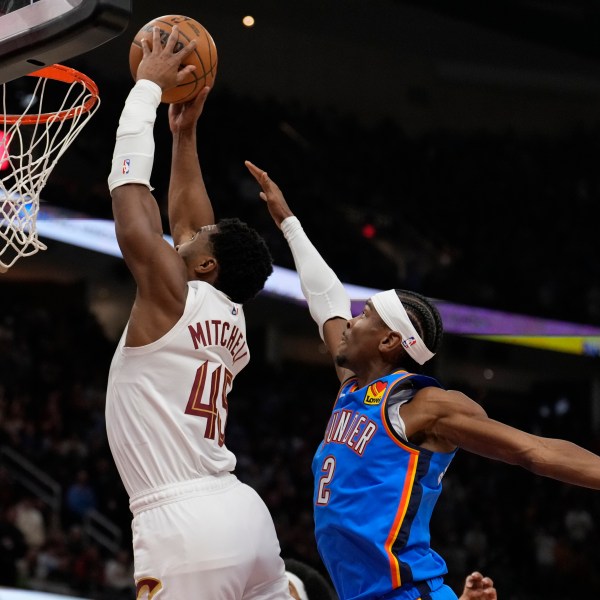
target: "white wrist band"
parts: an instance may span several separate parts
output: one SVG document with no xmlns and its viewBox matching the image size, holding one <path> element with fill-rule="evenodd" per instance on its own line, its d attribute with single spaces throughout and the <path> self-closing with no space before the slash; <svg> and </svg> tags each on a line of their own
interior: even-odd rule
<svg viewBox="0 0 600 600">
<path fill-rule="evenodd" d="M 149 80 L 142 79 L 137 81 L 127 97 L 119 122 L 112 162 L 112 166 L 108 181 L 109 191 L 119 186 L 134 183 L 146 185 L 151 191 L 150 179 L 154 158 L 154 143 L 153 130 L 157 109 L 161 99 L 162 90 L 157 84 Z"/>
<path fill-rule="evenodd" d="M 341 282 L 310 241 L 297 218 L 293 216 L 282 220 L 281 229 L 291 249 L 303 293 L 308 303 L 310 314 L 318 325 L 321 338 L 323 339 L 323 326 L 328 319 L 339 317 L 349 320 L 352 316 L 350 299 Z"/>
</svg>

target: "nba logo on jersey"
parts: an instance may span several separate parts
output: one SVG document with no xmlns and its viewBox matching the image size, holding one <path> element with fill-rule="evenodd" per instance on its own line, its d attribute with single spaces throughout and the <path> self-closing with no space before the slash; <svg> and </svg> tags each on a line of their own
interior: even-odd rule
<svg viewBox="0 0 600 600">
<path fill-rule="evenodd" d="M 364 404 L 369 405 L 376 405 L 380 404 L 383 398 L 387 385 L 387 383 L 382 381 L 376 381 L 368 387 L 365 395 Z"/>
<path fill-rule="evenodd" d="M 122 174 L 125 174 L 123 175 L 129 174 L 130 170 L 130 159 L 124 159 L 122 169 Z"/>
<path fill-rule="evenodd" d="M 414 336 L 412 336 L 402 340 L 402 345 L 406 348 L 408 348 L 416 343 L 416 340 Z"/>
<path fill-rule="evenodd" d="M 238 307 L 234 304 L 231 311 L 231 314 L 235 316 L 236 315 L 237 315 L 239 311 Z"/>
</svg>

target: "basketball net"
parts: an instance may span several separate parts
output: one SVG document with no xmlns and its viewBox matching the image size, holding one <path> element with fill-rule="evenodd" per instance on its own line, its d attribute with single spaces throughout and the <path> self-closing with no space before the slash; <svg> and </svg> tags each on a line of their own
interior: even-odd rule
<svg viewBox="0 0 600 600">
<path fill-rule="evenodd" d="M 2 90 L 2 111 L 0 121 L 0 272 L 6 272 L 19 258 L 32 255 L 47 248 L 38 238 L 37 221 L 40 205 L 40 194 L 56 164 L 99 107 L 100 101 L 96 84 L 88 77 L 74 69 L 60 65 L 52 65 L 31 73 L 26 77 L 37 78 L 32 91 L 25 93 L 16 82 L 22 83 L 21 79 L 1 84 Z M 13 110 L 17 100 L 19 108 L 18 112 Z"/>
</svg>

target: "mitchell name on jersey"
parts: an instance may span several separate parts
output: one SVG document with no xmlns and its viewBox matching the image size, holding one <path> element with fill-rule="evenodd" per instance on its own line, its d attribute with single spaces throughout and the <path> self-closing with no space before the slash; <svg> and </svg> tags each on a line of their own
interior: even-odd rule
<svg viewBox="0 0 600 600">
<path fill-rule="evenodd" d="M 233 364 L 248 355 L 248 350 L 245 338 L 243 333 L 237 326 L 222 320 L 213 319 L 198 322 L 194 325 L 188 325 L 188 329 L 190 333 L 195 349 L 199 349 L 200 346 L 204 347 L 216 345 L 222 346 L 231 353 Z"/>
</svg>

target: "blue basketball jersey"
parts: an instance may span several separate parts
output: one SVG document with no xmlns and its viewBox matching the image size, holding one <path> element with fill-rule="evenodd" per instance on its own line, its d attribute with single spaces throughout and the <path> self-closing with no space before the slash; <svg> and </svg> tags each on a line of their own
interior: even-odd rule
<svg viewBox="0 0 600 600">
<path fill-rule="evenodd" d="M 341 600 L 363 600 L 379 598 L 419 598 L 431 589 L 425 582 L 434 580 L 438 586 L 439 578 L 448 572 L 444 560 L 430 548 L 429 524 L 433 509 L 442 489 L 441 480 L 455 453 L 437 453 L 421 448 L 401 439 L 392 429 L 387 416 L 387 401 L 390 396 L 406 386 L 416 391 L 420 388 L 431 386 L 441 387 L 437 381 L 429 377 L 398 371 L 375 381 L 359 389 L 355 378 L 343 382 L 322 442 L 315 455 L 312 466 L 315 483 L 314 498 L 315 533 L 318 549 Z M 415 590 L 424 588 L 423 594 Z"/>
</svg>

